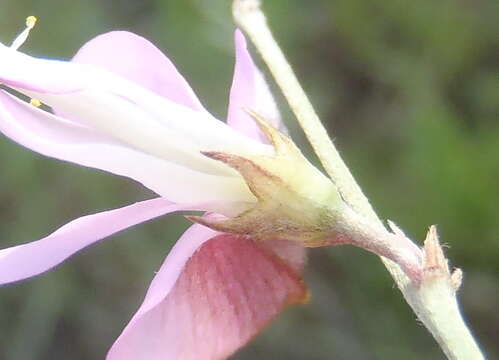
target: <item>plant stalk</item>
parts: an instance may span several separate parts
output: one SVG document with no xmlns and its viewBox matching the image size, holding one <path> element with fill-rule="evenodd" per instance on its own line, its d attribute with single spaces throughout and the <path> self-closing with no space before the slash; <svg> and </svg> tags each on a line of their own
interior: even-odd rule
<svg viewBox="0 0 499 360">
<path fill-rule="evenodd" d="M 374 226 L 388 232 L 365 196 L 338 152 L 281 50 L 268 27 L 266 19 L 261 9 L 259 0 L 233 0 L 233 13 L 236 23 L 247 33 L 261 55 L 291 108 L 326 171 L 338 188 L 344 199 L 357 213 L 365 217 Z M 405 299 L 422 322 L 434 337 L 448 358 L 452 360 L 479 360 L 484 358 L 478 346 L 465 323 L 460 312 L 456 297 L 456 291 L 459 285 L 456 279 L 461 273 L 450 274 L 435 231 L 433 227 L 428 234 L 432 234 L 432 241 L 427 241 L 421 255 L 423 263 L 419 280 L 409 278 L 396 263 L 381 256 L 382 261 L 400 289 Z M 394 227 L 393 232 L 403 234 L 398 228 Z"/>
</svg>

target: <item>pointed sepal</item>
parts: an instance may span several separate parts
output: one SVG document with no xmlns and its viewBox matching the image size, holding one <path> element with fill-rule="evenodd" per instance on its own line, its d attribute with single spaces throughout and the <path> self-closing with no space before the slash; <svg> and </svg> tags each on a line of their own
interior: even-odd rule
<svg viewBox="0 0 499 360">
<path fill-rule="evenodd" d="M 318 246 L 323 244 L 326 234 L 330 239 L 332 230 L 331 225 L 336 223 L 335 219 L 344 205 L 336 187 L 333 183 L 307 160 L 291 139 L 274 128 L 258 114 L 248 111 L 256 121 L 262 131 L 273 145 L 275 152 L 273 156 L 252 155 L 245 156 L 220 152 L 202 152 L 206 157 L 223 162 L 239 172 L 246 182 L 249 188 L 258 200 L 254 207 L 236 217 L 224 220 L 213 220 L 197 217 L 188 217 L 192 220 L 216 230 L 250 236 L 257 239 L 283 239 L 299 241 L 306 246 Z"/>
</svg>

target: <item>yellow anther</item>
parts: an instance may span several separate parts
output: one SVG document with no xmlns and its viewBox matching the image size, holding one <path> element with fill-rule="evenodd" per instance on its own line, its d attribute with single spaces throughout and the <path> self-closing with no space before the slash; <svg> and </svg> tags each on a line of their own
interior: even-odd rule
<svg viewBox="0 0 499 360">
<path fill-rule="evenodd" d="M 34 16 L 28 16 L 26 19 L 26 26 L 30 29 L 32 29 L 35 25 L 37 21 L 37 18 Z"/>
<path fill-rule="evenodd" d="M 31 105 L 36 107 L 40 107 L 42 104 L 38 99 L 32 98 L 31 100 L 30 98 L 30 103 Z"/>
</svg>

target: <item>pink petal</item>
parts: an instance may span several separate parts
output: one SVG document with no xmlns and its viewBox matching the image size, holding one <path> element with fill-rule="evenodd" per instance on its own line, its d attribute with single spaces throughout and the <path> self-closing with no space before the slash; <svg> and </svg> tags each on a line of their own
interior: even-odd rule
<svg viewBox="0 0 499 360">
<path fill-rule="evenodd" d="M 258 140 L 267 142 L 253 119 L 247 113 L 244 109 L 250 109 L 266 118 L 274 127 L 286 131 L 280 119 L 280 115 L 275 102 L 267 84 L 262 74 L 255 65 L 248 51 L 246 41 L 243 34 L 240 30 L 236 30 L 235 35 L 236 60 L 233 81 L 230 94 L 230 99 L 227 122 L 231 126 L 251 137 Z"/>
<path fill-rule="evenodd" d="M 241 134 L 204 111 L 198 111 L 165 98 L 127 79 L 94 65 L 33 58 L 0 45 L 0 80 L 28 96 L 39 100 L 75 120 L 113 138 L 117 139 L 152 155 L 210 174 L 228 176 L 238 176 L 235 171 L 201 155 L 199 151 L 220 151 L 240 153 L 273 154 L 273 149 Z"/>
<path fill-rule="evenodd" d="M 228 200 L 235 202 L 244 201 L 244 184 L 240 184 L 241 179 L 209 175 L 186 168 L 136 150 L 126 146 L 103 135 L 98 134 L 82 125 L 64 120 L 25 103 L 12 96 L 0 91 L 0 131 L 13 140 L 30 149 L 44 155 L 86 166 L 92 167 L 134 179 L 164 197 L 176 202 L 208 202 Z"/>
<path fill-rule="evenodd" d="M 64 261 L 69 257 L 84 248 L 120 231 L 151 219 L 174 211 L 185 210 L 185 206 L 174 204 L 162 198 L 157 198 L 137 203 L 121 208 L 82 217 L 70 222 L 43 239 L 20 245 L 0 250 L 0 284 L 5 284 L 28 278 L 45 272 Z"/>
<path fill-rule="evenodd" d="M 124 31 L 115 31 L 100 35 L 86 43 L 77 53 L 72 61 L 78 63 L 96 65 L 139 84 L 144 87 L 162 96 L 182 105 L 190 107 L 195 110 L 204 110 L 198 99 L 188 84 L 169 59 L 157 48 L 150 42 L 144 38 L 132 33 Z"/>
<path fill-rule="evenodd" d="M 215 118 L 205 111 L 198 111 L 165 98 L 127 79 L 94 65 L 33 58 L 0 45 L 0 81 L 30 97 L 37 99 L 75 120 L 113 138 L 117 139 L 145 152 L 196 170 L 216 175 L 231 176 L 238 176 L 235 171 L 201 155 L 199 151 L 219 151 L 268 155 L 273 153 L 272 147 L 264 145 L 238 132 Z"/>
<path fill-rule="evenodd" d="M 107 360 L 143 359 L 154 360 L 174 359 L 179 360 L 207 360 L 224 359 L 248 342 L 278 314 L 284 306 L 306 300 L 307 292 L 298 274 L 274 254 L 250 239 L 226 234 L 217 234 L 199 225 L 194 225 L 183 236 L 168 256 L 152 283 L 143 304 L 110 350 Z"/>
</svg>

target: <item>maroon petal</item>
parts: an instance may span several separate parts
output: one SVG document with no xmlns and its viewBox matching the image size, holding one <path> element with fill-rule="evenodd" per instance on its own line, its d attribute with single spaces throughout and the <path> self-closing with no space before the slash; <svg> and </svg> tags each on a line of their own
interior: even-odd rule
<svg viewBox="0 0 499 360">
<path fill-rule="evenodd" d="M 226 234 L 219 234 L 195 224 L 183 236 L 169 255 L 153 282 L 141 307 L 109 352 L 108 360 L 129 360 L 134 359 L 163 360 L 167 359 L 184 360 L 224 359 L 244 345 L 263 329 L 286 305 L 303 302 L 307 299 L 307 291 L 298 272 L 273 252 L 250 239 Z M 199 247 L 194 249 L 196 243 Z"/>
</svg>

